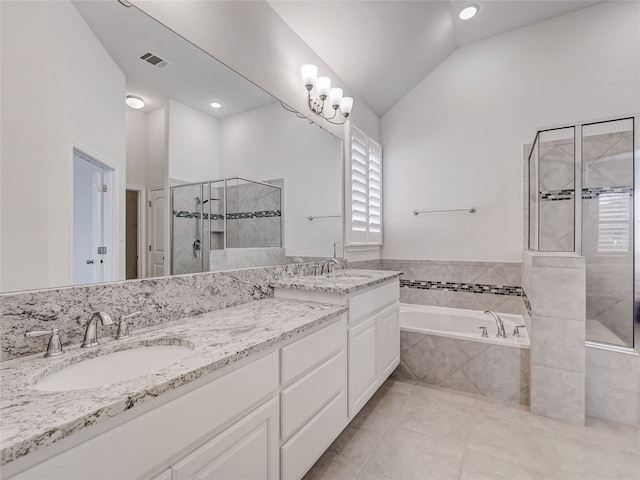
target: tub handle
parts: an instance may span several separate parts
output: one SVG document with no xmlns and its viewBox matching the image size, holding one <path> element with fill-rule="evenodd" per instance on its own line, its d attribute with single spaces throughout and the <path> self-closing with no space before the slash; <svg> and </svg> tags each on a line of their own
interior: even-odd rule
<svg viewBox="0 0 640 480">
<path fill-rule="evenodd" d="M 519 329 L 521 328 L 525 328 L 527 326 L 525 325 L 517 325 L 514 327 L 513 336 L 516 337 L 520 337 L 520 333 Z"/>
<path fill-rule="evenodd" d="M 482 338 L 488 338 L 488 330 L 487 332 L 488 327 L 486 326 L 478 326 L 477 328 L 482 330 L 481 335 Z"/>
</svg>

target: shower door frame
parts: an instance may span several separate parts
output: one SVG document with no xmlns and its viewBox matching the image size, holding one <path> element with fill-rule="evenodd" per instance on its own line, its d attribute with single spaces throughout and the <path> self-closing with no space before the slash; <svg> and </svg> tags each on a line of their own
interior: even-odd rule
<svg viewBox="0 0 640 480">
<path fill-rule="evenodd" d="M 586 345 L 594 347 L 617 352 L 640 354 L 640 270 L 637 263 L 640 258 L 640 223 L 640 151 L 640 112 L 624 115 L 619 115 L 570 124 L 556 125 L 537 129 L 536 134 L 530 148 L 526 164 L 528 169 L 527 174 L 527 221 L 525 231 L 527 235 L 526 244 L 529 250 L 540 252 L 539 232 L 540 228 L 539 207 L 539 162 L 537 158 L 534 165 L 536 178 L 536 203 L 534 207 L 534 213 L 536 217 L 535 248 L 532 248 L 531 235 L 531 218 L 532 214 L 531 195 L 531 162 L 534 151 L 539 152 L 540 134 L 544 132 L 570 128 L 574 127 L 574 252 L 556 252 L 562 254 L 572 254 L 582 256 L 582 203 L 583 199 L 582 190 L 582 142 L 583 126 L 619 121 L 632 120 L 632 146 L 633 190 L 632 213 L 633 225 L 631 242 L 633 246 L 632 266 L 633 270 L 633 345 L 629 347 L 610 344 L 587 340 Z"/>
</svg>

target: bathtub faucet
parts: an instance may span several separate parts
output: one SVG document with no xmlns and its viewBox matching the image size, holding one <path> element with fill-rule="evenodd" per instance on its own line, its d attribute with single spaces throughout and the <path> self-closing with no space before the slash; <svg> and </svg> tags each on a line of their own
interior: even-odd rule
<svg viewBox="0 0 640 480">
<path fill-rule="evenodd" d="M 497 313 L 489 310 L 484 311 L 485 314 L 489 314 L 493 316 L 496 322 L 497 326 L 497 335 L 495 335 L 499 338 L 507 338 L 507 336 L 505 330 L 503 321 Z"/>
</svg>

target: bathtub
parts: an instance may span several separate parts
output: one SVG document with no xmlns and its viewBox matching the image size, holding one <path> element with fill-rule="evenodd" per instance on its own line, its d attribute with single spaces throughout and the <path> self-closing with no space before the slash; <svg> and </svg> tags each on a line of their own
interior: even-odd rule
<svg viewBox="0 0 640 480">
<path fill-rule="evenodd" d="M 497 326 L 493 317 L 480 311 L 453 308 L 406 304 L 400 304 L 400 329 L 406 331 L 447 337 L 521 348 L 529 348 L 530 342 L 525 328 L 520 328 L 520 338 L 512 335 L 515 325 L 525 325 L 521 315 L 499 313 L 504 323 L 505 331 L 508 335 L 507 339 L 497 337 Z M 480 326 L 486 326 L 490 338 L 482 338 Z"/>
<path fill-rule="evenodd" d="M 514 326 L 523 324 L 522 315 L 500 314 L 505 326 L 506 339 L 496 338 L 497 326 L 493 317 L 480 311 L 406 304 L 401 304 L 399 318 L 401 351 L 399 368 L 393 373 L 397 377 L 476 394 L 496 399 L 525 405 L 529 404 L 530 369 L 529 360 L 529 339 L 525 328 L 520 328 L 520 337 L 513 337 Z M 487 326 L 489 338 L 482 338 L 479 326 Z"/>
</svg>

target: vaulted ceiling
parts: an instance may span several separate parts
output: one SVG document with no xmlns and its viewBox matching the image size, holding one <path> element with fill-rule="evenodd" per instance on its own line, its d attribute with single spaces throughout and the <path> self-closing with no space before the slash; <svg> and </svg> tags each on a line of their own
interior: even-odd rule
<svg viewBox="0 0 640 480">
<path fill-rule="evenodd" d="M 269 0 L 270 5 L 299 36 L 331 67 L 342 80 L 380 116 L 397 102 L 456 49 L 473 42 L 599 3 L 598 1 L 558 0 L 510 0 L 474 1 L 479 7 L 479 13 L 472 20 L 463 21 L 458 18 L 459 11 L 470 2 L 454 0 L 390 1 L 346 1 L 305 1 Z"/>
</svg>

